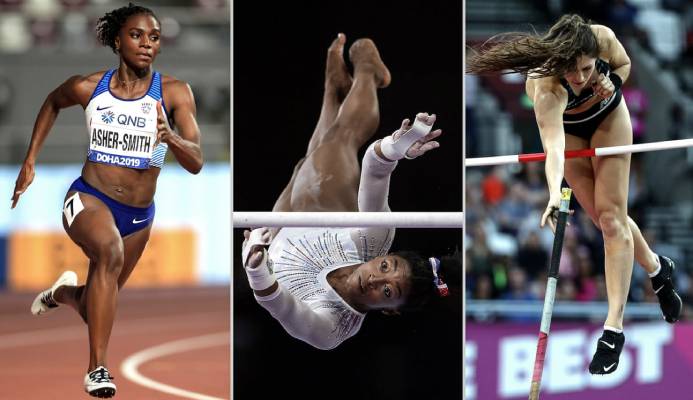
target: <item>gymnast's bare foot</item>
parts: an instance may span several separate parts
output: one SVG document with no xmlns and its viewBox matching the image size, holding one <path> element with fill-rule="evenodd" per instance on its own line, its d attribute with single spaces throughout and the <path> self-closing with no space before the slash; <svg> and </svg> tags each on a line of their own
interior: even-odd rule
<svg viewBox="0 0 693 400">
<path fill-rule="evenodd" d="M 365 39 L 360 39 L 353 43 L 349 50 L 349 57 L 354 66 L 356 73 L 360 70 L 367 70 L 370 72 L 374 73 L 379 88 L 385 88 L 391 83 L 391 76 L 389 71 L 382 60 L 375 44 L 371 39 L 363 38 Z"/>
<path fill-rule="evenodd" d="M 325 90 L 335 90 L 340 99 L 344 99 L 351 88 L 353 80 L 348 70 L 345 62 L 343 56 L 344 45 L 346 41 L 346 37 L 343 33 L 339 33 L 337 37 L 332 43 L 328 49 L 327 56 L 325 76 Z"/>
</svg>

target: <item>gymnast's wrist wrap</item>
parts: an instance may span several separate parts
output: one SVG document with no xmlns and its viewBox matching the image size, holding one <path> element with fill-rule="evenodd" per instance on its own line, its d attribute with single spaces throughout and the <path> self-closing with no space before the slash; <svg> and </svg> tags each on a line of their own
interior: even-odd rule
<svg viewBox="0 0 693 400">
<path fill-rule="evenodd" d="M 275 277 L 268 262 L 268 257 L 267 250 L 263 248 L 262 251 L 262 260 L 258 266 L 254 268 L 248 266 L 248 263 L 251 253 L 250 249 L 257 245 L 270 245 L 262 240 L 262 236 L 264 229 L 257 229 L 252 231 L 247 243 L 242 252 L 243 263 L 248 279 L 250 287 L 254 290 L 264 290 L 272 286 L 276 281 Z"/>
<path fill-rule="evenodd" d="M 378 175 L 382 175 L 391 173 L 394 168 L 398 163 L 398 161 L 391 161 L 384 158 L 378 155 L 375 149 L 377 141 L 370 144 L 365 153 L 362 162 L 362 169 L 372 170 Z M 380 145 L 382 146 L 382 140 Z"/>
<path fill-rule="evenodd" d="M 268 265 L 267 260 L 268 260 L 267 251 L 263 248 L 263 258 L 260 264 L 256 268 L 246 267 L 245 269 L 248 279 L 250 287 L 254 290 L 264 290 L 272 286 L 276 281 L 275 276 Z"/>
<path fill-rule="evenodd" d="M 415 119 L 413 124 L 410 129 L 403 134 L 395 141 L 393 138 L 394 134 L 386 137 L 381 142 L 381 150 L 384 156 L 388 159 L 394 161 L 404 158 L 412 159 L 406 155 L 407 151 L 411 146 L 413 144 L 427 135 L 433 127 L 426 124 L 418 119 Z"/>
<path fill-rule="evenodd" d="M 623 81 L 621 77 L 617 74 L 613 72 L 609 73 L 609 77 L 611 81 L 614 86 L 614 92 L 615 92 L 621 88 L 623 84 Z"/>
</svg>

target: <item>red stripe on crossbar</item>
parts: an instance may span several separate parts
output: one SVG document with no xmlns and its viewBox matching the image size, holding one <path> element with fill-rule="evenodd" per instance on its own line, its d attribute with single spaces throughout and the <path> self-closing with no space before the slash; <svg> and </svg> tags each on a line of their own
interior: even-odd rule
<svg viewBox="0 0 693 400">
<path fill-rule="evenodd" d="M 571 158 L 594 157 L 596 154 L 596 148 L 591 149 L 571 150 L 565 152 L 565 158 Z M 545 153 L 529 153 L 527 154 L 522 154 L 518 155 L 518 159 L 520 163 L 525 163 L 543 161 L 546 159 Z"/>
</svg>

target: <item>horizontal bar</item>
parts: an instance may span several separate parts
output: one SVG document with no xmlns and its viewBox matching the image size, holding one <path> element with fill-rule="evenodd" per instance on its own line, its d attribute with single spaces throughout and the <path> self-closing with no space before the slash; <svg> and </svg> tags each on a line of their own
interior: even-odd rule
<svg viewBox="0 0 693 400">
<path fill-rule="evenodd" d="M 237 228 L 260 227 L 388 227 L 411 228 L 462 228 L 464 220 L 464 212 L 232 212 L 233 226 Z"/>
<path fill-rule="evenodd" d="M 680 148 L 693 147 L 693 138 L 682 139 L 656 142 L 608 147 L 576 150 L 570 150 L 565 152 L 565 158 L 577 158 L 623 154 L 666 150 Z M 528 154 L 509 155 L 488 157 L 472 158 L 467 158 L 465 161 L 465 167 L 471 167 L 512 164 L 544 161 L 546 157 L 545 153 L 526 153 Z"/>
</svg>

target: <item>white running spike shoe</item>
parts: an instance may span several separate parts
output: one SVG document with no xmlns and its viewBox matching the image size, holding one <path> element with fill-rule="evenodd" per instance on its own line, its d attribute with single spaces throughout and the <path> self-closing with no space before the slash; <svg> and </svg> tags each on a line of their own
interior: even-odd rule
<svg viewBox="0 0 693 400">
<path fill-rule="evenodd" d="M 55 282 L 52 287 L 39 293 L 34 300 L 31 306 L 31 313 L 35 315 L 39 315 L 47 313 L 58 307 L 59 304 L 54 300 L 53 296 L 57 288 L 64 285 L 67 286 L 76 286 L 78 281 L 76 273 L 72 271 L 65 271 Z"/>
<path fill-rule="evenodd" d="M 94 397 L 103 398 L 110 398 L 114 396 L 116 392 L 116 385 L 110 381 L 114 379 L 106 368 L 102 366 L 99 366 L 92 371 L 86 374 L 84 381 L 85 392 Z"/>
</svg>

